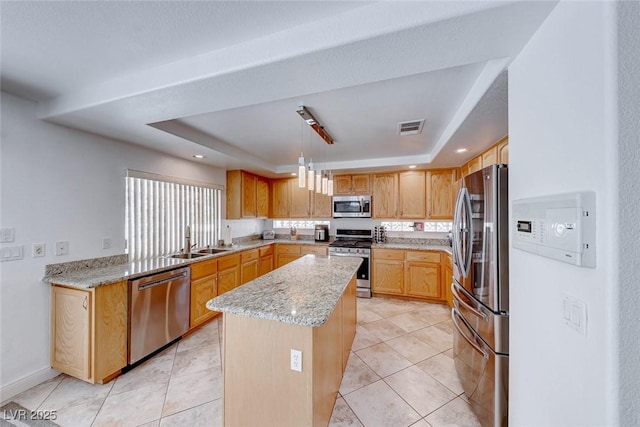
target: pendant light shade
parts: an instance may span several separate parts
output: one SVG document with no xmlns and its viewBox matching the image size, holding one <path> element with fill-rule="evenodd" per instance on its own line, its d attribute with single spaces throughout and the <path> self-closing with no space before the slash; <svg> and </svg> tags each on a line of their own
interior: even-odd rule
<svg viewBox="0 0 640 427">
<path fill-rule="evenodd" d="M 309 163 L 308 178 L 308 188 L 309 192 L 314 190 L 315 175 L 315 173 L 313 169 L 313 164 L 312 159 Z"/>
<path fill-rule="evenodd" d="M 328 180 L 328 182 L 327 195 L 331 197 L 332 195 L 333 197 L 333 181 L 332 174 Z"/>
<path fill-rule="evenodd" d="M 326 175 L 322 177 L 322 194 L 326 195 L 328 192 L 328 178 Z"/>
<path fill-rule="evenodd" d="M 298 161 L 298 182 L 299 188 L 304 188 L 306 185 L 305 181 L 306 175 L 306 171 L 304 157 L 302 151 Z"/>
<path fill-rule="evenodd" d="M 322 171 L 320 170 L 318 170 L 315 177 L 315 189 L 316 193 L 321 193 L 322 191 Z"/>
</svg>

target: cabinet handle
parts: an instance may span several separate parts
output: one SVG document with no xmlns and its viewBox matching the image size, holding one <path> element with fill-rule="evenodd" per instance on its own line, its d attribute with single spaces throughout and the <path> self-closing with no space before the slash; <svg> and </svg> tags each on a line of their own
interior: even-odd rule
<svg viewBox="0 0 640 427">
<path fill-rule="evenodd" d="M 88 297 L 86 296 L 85 295 L 82 305 L 85 310 L 87 310 L 87 305 Z"/>
</svg>

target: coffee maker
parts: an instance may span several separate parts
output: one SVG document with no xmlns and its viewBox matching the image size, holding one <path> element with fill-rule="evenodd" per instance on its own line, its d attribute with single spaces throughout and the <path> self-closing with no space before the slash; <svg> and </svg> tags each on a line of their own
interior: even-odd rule
<svg viewBox="0 0 640 427">
<path fill-rule="evenodd" d="M 324 242 L 329 241 L 329 226 L 326 224 L 316 224 L 315 227 L 315 241 L 318 242 Z"/>
</svg>

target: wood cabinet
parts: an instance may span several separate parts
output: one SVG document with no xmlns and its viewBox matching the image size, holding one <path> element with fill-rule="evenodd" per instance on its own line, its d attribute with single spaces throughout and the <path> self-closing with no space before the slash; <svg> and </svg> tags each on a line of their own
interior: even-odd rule
<svg viewBox="0 0 640 427">
<path fill-rule="evenodd" d="M 271 181 L 271 202 L 270 209 L 272 218 L 290 218 L 290 213 L 289 209 L 290 203 L 289 179 L 279 179 Z"/>
<path fill-rule="evenodd" d="M 441 284 L 441 265 L 440 254 L 435 252 L 407 251 L 405 254 L 405 272 L 406 294 L 412 296 L 422 297 L 436 299 L 442 299 L 443 295 Z"/>
<path fill-rule="evenodd" d="M 194 328 L 218 314 L 219 313 L 211 311 L 206 308 L 206 302 L 218 295 L 217 285 L 218 279 L 217 269 L 218 263 L 217 259 L 214 259 L 191 264 L 191 286 L 190 309 L 190 328 Z"/>
<path fill-rule="evenodd" d="M 393 173 L 388 173 L 386 174 L 374 174 L 372 178 L 373 183 L 372 202 L 372 217 L 385 219 L 388 218 L 396 218 L 398 212 L 397 207 L 397 193 L 398 181 L 397 174 Z"/>
<path fill-rule="evenodd" d="M 240 284 L 240 253 L 227 255 L 218 259 L 218 295 L 221 295 L 239 286 Z"/>
<path fill-rule="evenodd" d="M 266 217 L 268 213 L 269 188 L 267 179 L 241 170 L 227 171 L 226 204 L 226 215 L 227 219 Z"/>
<path fill-rule="evenodd" d="M 259 253 L 258 249 L 252 249 L 240 253 L 241 261 L 241 277 L 240 284 L 242 285 L 258 277 L 258 271 Z"/>
<path fill-rule="evenodd" d="M 486 150 L 482 155 L 482 166 L 485 167 L 498 163 L 498 151 L 496 146 L 494 146 Z"/>
<path fill-rule="evenodd" d="M 399 218 L 406 219 L 422 219 L 426 217 L 426 192 L 425 171 L 407 171 L 398 173 L 398 188 Z"/>
<path fill-rule="evenodd" d="M 258 249 L 259 253 L 258 270 L 258 275 L 261 276 L 268 273 L 272 271 L 274 267 L 274 245 L 269 245 Z"/>
<path fill-rule="evenodd" d="M 310 217 L 310 192 L 306 187 L 300 188 L 297 179 L 289 179 L 290 197 L 290 216 L 293 218 L 306 218 Z"/>
<path fill-rule="evenodd" d="M 452 219 L 455 199 L 455 170 L 451 169 L 445 169 L 443 170 L 430 170 L 427 174 L 427 218 L 434 219 Z"/>
<path fill-rule="evenodd" d="M 442 257 L 442 279 L 444 291 L 445 298 L 449 306 L 453 308 L 453 298 L 451 290 L 451 286 L 453 279 L 453 274 L 452 257 L 448 254 L 444 254 Z"/>
<path fill-rule="evenodd" d="M 373 249 L 372 293 L 379 294 L 402 296 L 437 302 L 445 302 L 442 276 L 443 272 L 440 252 L 432 251 L 408 251 L 396 249 Z"/>
<path fill-rule="evenodd" d="M 127 363 L 127 306 L 128 290 L 126 281 L 85 290 L 75 289 L 57 285 L 51 285 L 51 368 L 91 383 L 104 383 L 116 376 Z"/>
<path fill-rule="evenodd" d="M 498 163 L 501 164 L 508 164 L 509 162 L 509 150 L 508 139 L 509 138 L 505 137 L 498 143 L 497 148 Z"/>
<path fill-rule="evenodd" d="M 362 194 L 366 195 L 371 193 L 370 174 L 359 174 L 357 175 L 336 175 L 333 177 L 334 183 L 334 194 L 339 195 L 358 195 Z"/>
<path fill-rule="evenodd" d="M 481 155 L 480 155 L 468 162 L 468 174 L 471 174 L 482 169 L 483 168 L 482 157 Z"/>
<path fill-rule="evenodd" d="M 332 218 L 332 199 L 330 196 L 319 194 L 314 192 L 312 196 L 311 211 L 311 216 L 314 218 Z"/>
<path fill-rule="evenodd" d="M 276 252 L 277 268 L 281 267 L 307 254 L 313 254 L 321 256 L 326 256 L 328 253 L 328 246 L 323 245 L 303 244 L 276 244 Z"/>
<path fill-rule="evenodd" d="M 328 254 L 328 246 L 320 245 L 310 245 L 306 244 L 308 245 L 300 245 L 300 252 L 301 256 L 307 255 L 308 254 L 312 254 L 320 256 L 327 256 Z"/>
<path fill-rule="evenodd" d="M 385 294 L 404 295 L 404 251 L 379 249 L 373 250 L 372 275 L 372 292 Z"/>
</svg>

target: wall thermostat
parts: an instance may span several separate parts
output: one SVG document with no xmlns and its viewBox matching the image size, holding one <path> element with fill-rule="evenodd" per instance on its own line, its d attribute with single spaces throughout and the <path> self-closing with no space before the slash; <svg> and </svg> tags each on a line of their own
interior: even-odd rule
<svg viewBox="0 0 640 427">
<path fill-rule="evenodd" d="M 582 267 L 596 268 L 595 237 L 595 192 L 578 192 L 515 200 L 512 204 L 513 228 L 513 247 L 525 251 Z"/>
</svg>

